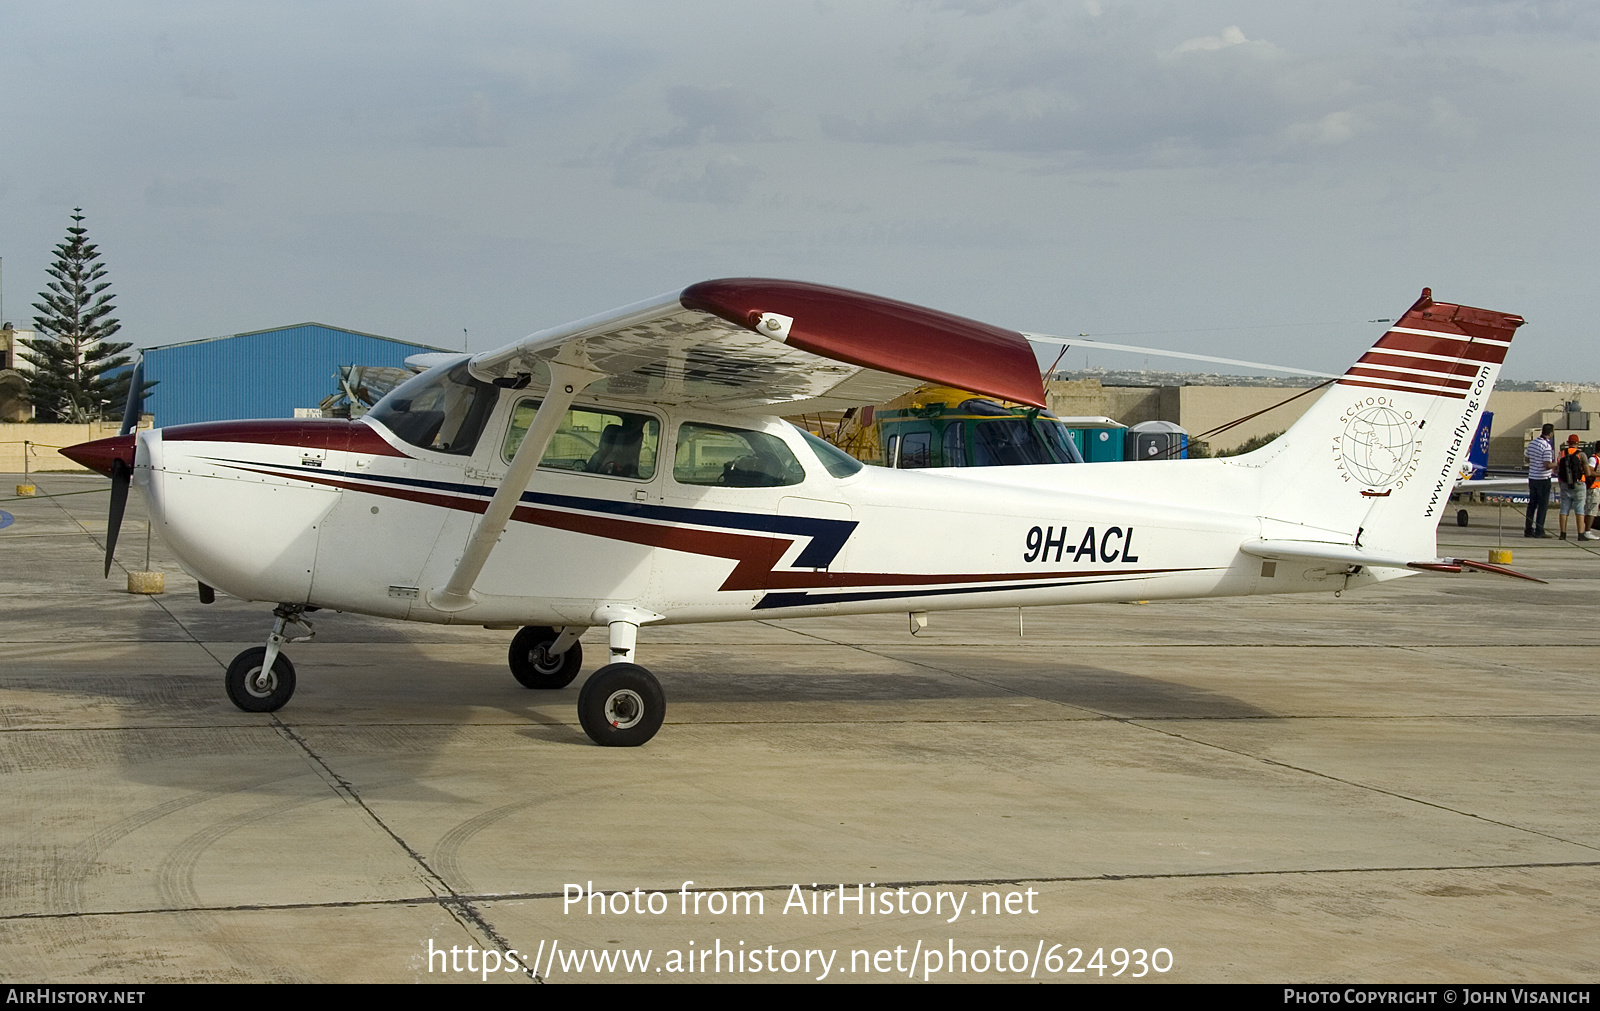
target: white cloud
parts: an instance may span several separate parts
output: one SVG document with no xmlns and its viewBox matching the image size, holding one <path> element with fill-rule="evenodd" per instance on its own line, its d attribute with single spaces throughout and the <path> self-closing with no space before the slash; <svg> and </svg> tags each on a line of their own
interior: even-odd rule
<svg viewBox="0 0 1600 1011">
<path fill-rule="evenodd" d="M 1213 51 L 1251 42 L 1237 26 L 1228 26 L 1220 35 L 1195 38 L 1184 41 L 1176 47 L 1175 52 Z"/>
<path fill-rule="evenodd" d="M 659 180 L 650 187 L 658 196 L 675 201 L 729 205 L 741 203 L 746 199 L 753 185 L 766 175 L 761 169 L 732 156 L 721 156 L 710 161 L 698 170 L 675 174 Z"/>
<path fill-rule="evenodd" d="M 1352 110 L 1343 110 L 1329 113 L 1312 122 L 1294 123 L 1285 131 L 1291 141 L 1319 146 L 1333 146 L 1343 144 L 1355 138 L 1363 126 L 1361 118 Z"/>
<path fill-rule="evenodd" d="M 749 89 L 724 83 L 714 87 L 674 86 L 666 90 L 668 107 L 681 124 L 655 139 L 665 147 L 711 143 L 736 143 L 771 140 L 774 136 L 767 122 L 772 103 Z"/>
</svg>

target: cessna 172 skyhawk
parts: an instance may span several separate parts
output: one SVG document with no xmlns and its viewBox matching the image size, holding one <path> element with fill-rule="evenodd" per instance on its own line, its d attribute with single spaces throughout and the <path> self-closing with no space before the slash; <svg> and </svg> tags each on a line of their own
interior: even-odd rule
<svg viewBox="0 0 1600 1011">
<path fill-rule="evenodd" d="M 580 634 L 606 626 L 610 655 L 579 692 L 579 721 L 597 744 L 631 747 L 651 739 L 662 723 L 665 699 L 656 677 L 634 661 L 640 625 L 900 611 L 925 620 L 927 610 L 1337 590 L 1427 570 L 1502 569 L 1467 559 L 1438 559 L 1434 530 L 1520 317 L 1421 298 L 1286 434 L 1261 450 L 1237 458 L 905 471 L 868 467 L 778 417 L 882 402 L 929 381 L 1042 408 L 1040 371 L 1026 335 L 884 298 L 799 282 L 725 278 L 536 334 L 492 352 L 447 357 L 394 390 L 362 419 L 208 422 L 126 434 L 73 447 L 66 454 L 114 479 L 107 571 L 129 484 L 142 491 L 159 534 L 202 590 L 278 604 L 267 645 L 242 652 L 227 670 L 227 693 L 242 710 L 275 711 L 294 693 L 295 670 L 280 648 L 306 611 L 327 608 L 409 620 L 516 628 L 509 666 L 524 686 L 565 687 L 581 670 Z"/>
</svg>

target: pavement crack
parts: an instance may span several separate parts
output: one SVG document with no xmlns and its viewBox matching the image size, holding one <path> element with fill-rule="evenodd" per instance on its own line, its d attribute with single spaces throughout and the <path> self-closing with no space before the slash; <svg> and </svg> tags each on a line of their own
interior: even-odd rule
<svg viewBox="0 0 1600 1011">
<path fill-rule="evenodd" d="M 342 799 L 360 809 L 366 817 L 394 842 L 420 870 L 431 887 L 435 886 L 445 894 L 434 897 L 465 929 L 477 931 L 482 939 L 493 942 L 500 950 L 503 957 L 517 963 L 532 982 L 543 983 L 543 978 L 522 957 L 476 907 L 470 898 L 459 893 L 437 872 L 432 868 L 426 858 L 376 813 L 361 796 L 355 785 L 341 775 L 292 727 L 282 721 L 275 713 L 270 718 L 277 732 L 297 748 Z"/>
<path fill-rule="evenodd" d="M 1490 817 L 1370 784 L 1344 778 L 1292 763 L 1269 758 L 1146 724 L 1134 719 L 1123 719 L 1118 721 L 1193 744 L 1250 759 L 1269 765 L 1301 773 L 1332 782 L 1391 797 L 1486 823 L 1594 851 L 1600 851 L 1600 847 L 1539 830 Z"/>
<path fill-rule="evenodd" d="M 949 886 L 1011 886 L 1029 884 L 1067 884 L 1129 881 L 1198 880 L 1375 874 L 1386 875 L 1420 873 L 1600 868 L 1600 860 L 1592 861 L 1541 861 L 1502 863 L 1397 865 L 1378 867 L 1312 867 L 1247 870 L 1215 870 L 1156 872 L 1109 872 L 1068 875 L 1006 875 L 953 879 L 912 879 L 874 882 L 871 887 L 879 889 L 922 888 Z M 391 899 L 337 900 L 317 902 L 252 903 L 206 906 L 181 906 L 0 914 L 0 922 L 154 915 L 185 913 L 267 912 L 290 910 L 338 909 L 433 905 L 448 909 L 458 903 L 513 902 L 564 899 L 566 893 L 544 891 L 415 896 Z M 774 892 L 791 890 L 795 882 L 756 884 L 720 884 L 686 890 L 691 894 L 706 894 L 716 891 Z M 800 885 L 802 891 L 832 891 L 838 884 Z M 660 890 L 676 890 L 669 881 Z"/>
</svg>

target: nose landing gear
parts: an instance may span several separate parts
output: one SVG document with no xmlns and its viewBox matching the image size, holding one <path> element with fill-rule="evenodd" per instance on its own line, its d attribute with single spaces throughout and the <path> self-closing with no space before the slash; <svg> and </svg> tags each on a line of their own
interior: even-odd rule
<svg viewBox="0 0 1600 1011">
<path fill-rule="evenodd" d="M 247 712 L 274 712 L 288 702 L 295 689 L 295 670 L 289 659 L 281 653 L 274 658 L 270 670 L 265 663 L 266 647 L 253 647 L 240 653 L 229 666 L 225 682 L 227 694 L 236 707 Z"/>
<path fill-rule="evenodd" d="M 303 617 L 306 606 L 284 603 L 274 610 L 275 624 L 264 647 L 253 647 L 238 654 L 230 664 L 225 679 L 226 692 L 236 707 L 247 712 L 274 712 L 290 701 L 296 687 L 295 670 L 288 658 L 279 652 L 285 642 L 309 641 L 315 633 L 311 623 Z M 305 635 L 287 637 L 284 629 L 292 623 L 304 629 Z"/>
</svg>

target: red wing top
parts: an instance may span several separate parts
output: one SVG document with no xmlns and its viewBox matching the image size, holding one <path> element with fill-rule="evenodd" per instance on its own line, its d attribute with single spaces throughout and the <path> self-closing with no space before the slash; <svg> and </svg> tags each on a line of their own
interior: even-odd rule
<svg viewBox="0 0 1600 1011">
<path fill-rule="evenodd" d="M 907 303 L 842 289 L 785 280 L 724 279 L 701 282 L 679 291 L 545 331 L 472 359 L 472 372 L 484 379 L 511 378 L 526 372 L 535 385 L 545 385 L 552 359 L 582 361 L 608 377 L 589 387 L 591 393 L 615 399 L 726 410 L 792 414 L 883 402 L 930 381 L 1025 404 L 1044 406 L 1044 393 L 1032 348 L 1022 334 Z"/>
</svg>

